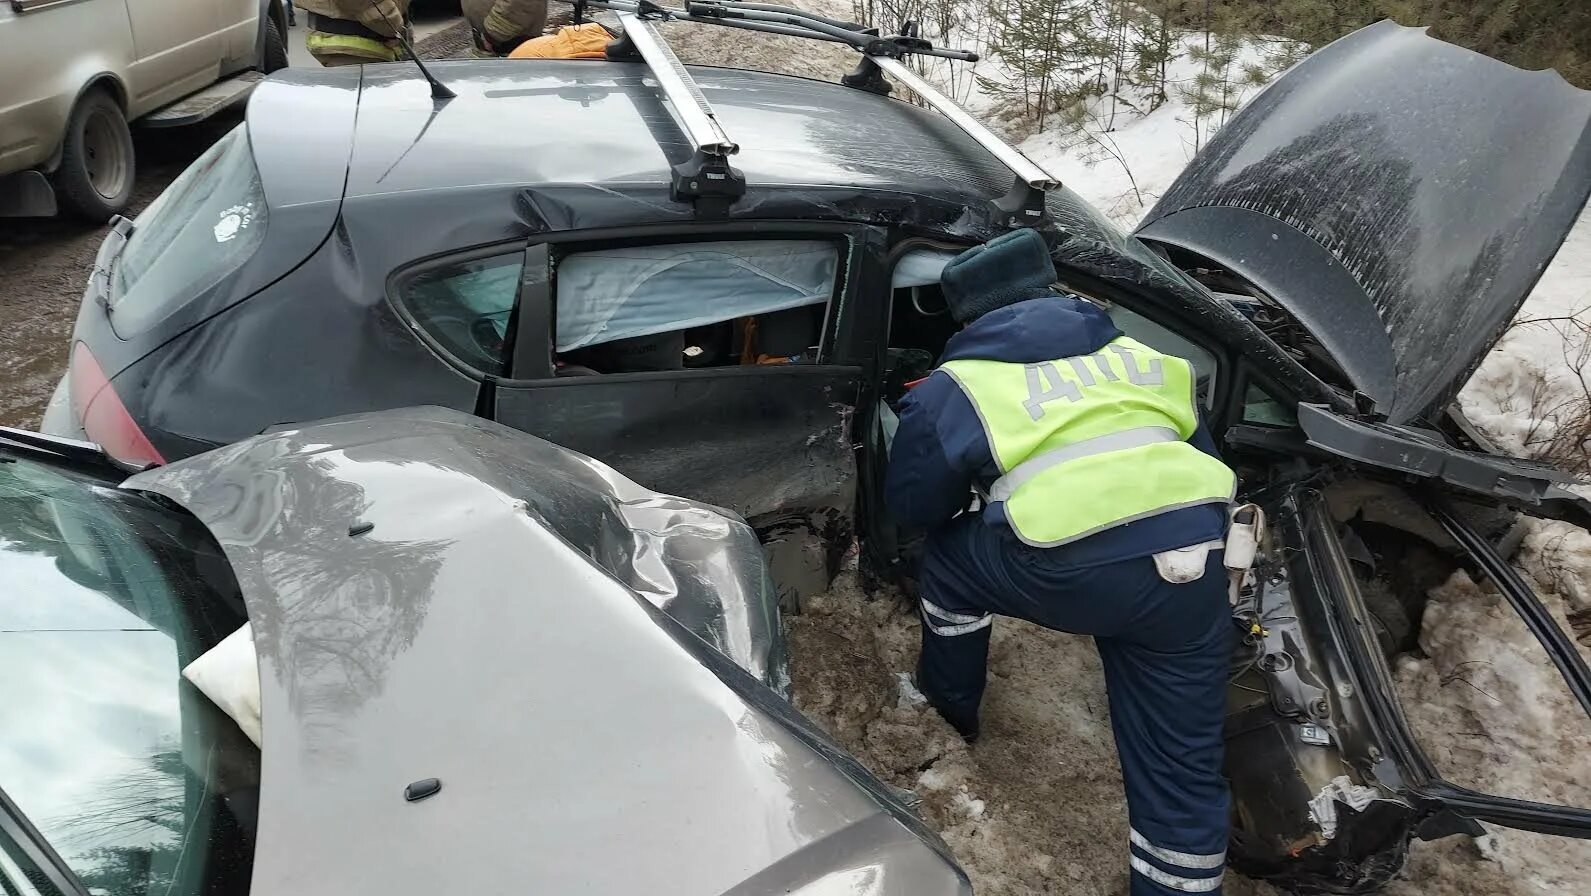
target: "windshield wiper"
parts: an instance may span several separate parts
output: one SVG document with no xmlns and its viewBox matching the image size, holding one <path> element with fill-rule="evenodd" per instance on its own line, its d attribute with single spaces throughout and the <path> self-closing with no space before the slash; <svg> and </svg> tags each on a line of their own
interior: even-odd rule
<svg viewBox="0 0 1591 896">
<path fill-rule="evenodd" d="M 29 866 L 45 879 L 55 891 L 72 896 L 91 896 L 81 881 L 5 791 L 0 787 L 0 841 L 7 841 L 19 850 L 25 874 Z"/>
<path fill-rule="evenodd" d="M 110 231 L 96 256 L 91 272 L 91 282 L 95 287 L 97 300 L 108 316 L 112 310 L 111 294 L 112 290 L 112 278 L 115 268 L 135 229 L 134 221 L 121 215 L 114 215 L 111 221 Z"/>
</svg>

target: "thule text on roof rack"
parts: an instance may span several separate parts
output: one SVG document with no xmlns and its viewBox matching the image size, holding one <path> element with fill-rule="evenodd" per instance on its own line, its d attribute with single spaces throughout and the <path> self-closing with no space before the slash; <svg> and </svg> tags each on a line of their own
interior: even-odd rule
<svg viewBox="0 0 1591 896">
<path fill-rule="evenodd" d="M 996 214 L 1009 227 L 1033 226 L 1044 220 L 1045 194 L 1060 183 L 986 127 L 901 61 L 912 54 L 976 62 L 976 53 L 936 47 L 917 35 L 880 36 L 878 30 L 823 17 L 789 6 L 728 0 L 685 0 L 683 9 L 666 7 L 649 0 L 571 0 L 578 16 L 588 7 L 618 12 L 626 35 L 609 50 L 610 56 L 637 55 L 649 65 L 694 150 L 692 158 L 674 168 L 672 192 L 676 199 L 695 201 L 699 214 L 721 215 L 745 191 L 744 179 L 727 161 L 739 148 L 725 132 L 695 82 L 650 22 L 654 20 L 685 21 L 846 44 L 863 54 L 858 69 L 840 79 L 847 86 L 883 94 L 891 92 L 883 73 L 895 78 L 979 144 L 1014 174 L 1015 181 L 1009 193 L 991 203 Z"/>
</svg>

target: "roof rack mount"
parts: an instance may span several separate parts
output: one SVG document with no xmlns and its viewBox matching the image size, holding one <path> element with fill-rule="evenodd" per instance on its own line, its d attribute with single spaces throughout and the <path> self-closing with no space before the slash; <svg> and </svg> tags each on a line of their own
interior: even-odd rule
<svg viewBox="0 0 1591 896">
<path fill-rule="evenodd" d="M 672 167 L 671 178 L 671 197 L 676 201 L 691 201 L 701 216 L 726 217 L 729 206 L 745 192 L 744 176 L 729 163 L 729 156 L 738 152 L 739 146 L 725 132 L 714 111 L 685 67 L 645 15 L 656 13 L 651 4 L 643 0 L 635 10 L 619 10 L 619 18 L 624 30 L 623 37 L 609 49 L 610 55 L 621 57 L 637 54 L 647 64 L 673 110 L 693 150 L 691 158 Z"/>
<path fill-rule="evenodd" d="M 881 36 L 878 29 L 832 19 L 787 6 L 731 0 L 685 0 L 683 9 L 665 7 L 651 0 L 572 0 L 578 12 L 588 7 L 617 12 L 627 36 L 612 48 L 612 55 L 636 54 L 648 63 L 694 148 L 693 159 L 674 167 L 672 191 L 676 199 L 695 201 L 701 214 L 708 199 L 707 210 L 721 215 L 746 189 L 742 175 L 728 164 L 727 157 L 738 151 L 692 78 L 650 22 L 654 20 L 686 21 L 850 45 L 864 55 L 857 69 L 840 80 L 847 86 L 883 94 L 891 91 L 884 72 L 895 78 L 990 153 L 1015 176 L 1010 192 L 990 204 L 995 214 L 1009 227 L 1034 226 L 1044 219 L 1046 193 L 1061 183 L 987 128 L 902 61 L 911 54 L 974 62 L 979 56 L 968 51 L 936 47 L 915 34 L 915 24 L 905 23 L 905 35 Z"/>
</svg>

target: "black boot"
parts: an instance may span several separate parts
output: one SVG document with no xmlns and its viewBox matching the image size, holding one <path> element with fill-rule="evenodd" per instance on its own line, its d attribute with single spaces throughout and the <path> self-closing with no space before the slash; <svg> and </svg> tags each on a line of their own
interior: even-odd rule
<svg viewBox="0 0 1591 896">
<path fill-rule="evenodd" d="M 959 708 L 947 701 L 925 694 L 929 703 L 958 733 L 969 744 L 975 743 L 979 737 L 980 729 L 977 709 Z"/>
</svg>

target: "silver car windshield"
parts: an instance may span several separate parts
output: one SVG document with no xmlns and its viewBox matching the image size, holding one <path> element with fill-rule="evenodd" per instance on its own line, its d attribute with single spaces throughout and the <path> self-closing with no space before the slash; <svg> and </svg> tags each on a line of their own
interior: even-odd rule
<svg viewBox="0 0 1591 896">
<path fill-rule="evenodd" d="M 235 725 L 180 676 L 181 668 L 245 621 L 237 586 L 223 556 L 197 521 L 138 496 L 102 487 L 20 459 L 0 464 L 0 787 L 89 893 L 116 896 L 248 891 L 260 753 Z M 23 844 L 16 828 L 0 825 L 0 893 L 51 893 L 57 889 L 37 860 L 39 843 Z"/>
</svg>

